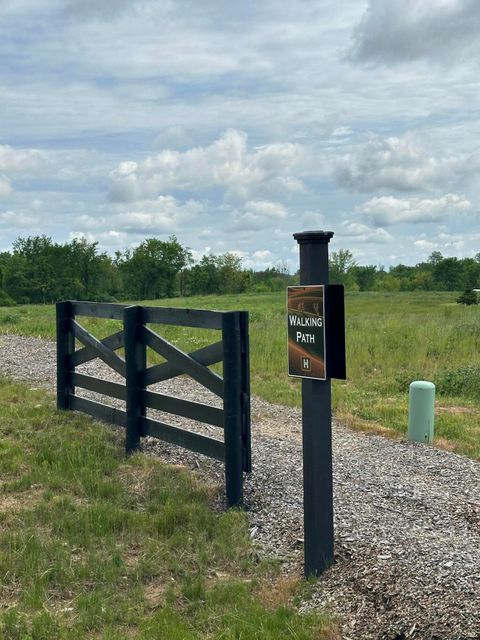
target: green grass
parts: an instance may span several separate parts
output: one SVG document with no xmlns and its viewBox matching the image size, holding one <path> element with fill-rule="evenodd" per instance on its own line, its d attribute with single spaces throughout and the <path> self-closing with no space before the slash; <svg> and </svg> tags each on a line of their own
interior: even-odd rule
<svg viewBox="0 0 480 640">
<path fill-rule="evenodd" d="M 334 624 L 322 615 L 298 615 L 291 604 L 299 585 L 283 580 L 272 565 L 260 561 L 249 540 L 246 514 L 236 510 L 216 514 L 211 508 L 212 490 L 202 485 L 182 468 L 166 465 L 140 454 L 125 460 L 123 453 L 123 434 L 80 415 L 55 411 L 52 396 L 0 379 L 0 639 L 5 640 L 41 640 L 98 638 L 113 639 L 278 639 L 334 638 Z"/>
<path fill-rule="evenodd" d="M 347 330 L 347 381 L 334 381 L 334 409 L 337 415 L 351 425 L 359 428 L 400 435 L 406 433 L 408 392 L 409 382 L 418 379 L 432 380 L 437 388 L 436 443 L 480 459 L 480 306 L 468 307 L 454 303 L 458 293 L 446 292 L 414 292 L 410 293 L 348 293 L 346 300 Z M 295 406 L 300 405 L 300 382 L 287 376 L 285 293 L 280 293 L 211 296 L 146 302 L 168 306 L 216 309 L 245 309 L 250 311 L 250 326 L 252 389 L 254 393 L 270 401 Z M 54 338 L 54 308 L 50 306 L 26 306 L 0 309 L 0 332 L 12 332 Z M 162 333 L 170 340 L 187 349 L 197 348 L 215 340 L 214 332 L 169 327 L 162 327 Z M 109 334 L 115 322 L 108 329 L 106 321 L 88 320 L 85 324 L 99 336 Z"/>
</svg>

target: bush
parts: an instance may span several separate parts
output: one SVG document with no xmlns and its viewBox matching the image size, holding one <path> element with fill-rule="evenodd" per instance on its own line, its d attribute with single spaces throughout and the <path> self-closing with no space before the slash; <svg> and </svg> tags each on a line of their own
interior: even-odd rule
<svg viewBox="0 0 480 640">
<path fill-rule="evenodd" d="M 0 289 L 0 306 L 13 306 L 16 304 L 14 300 L 2 289 Z"/>
<path fill-rule="evenodd" d="M 473 289 L 466 289 L 455 301 L 460 304 L 471 305 L 475 305 L 479 303 L 478 299 L 477 294 Z"/>
<path fill-rule="evenodd" d="M 460 397 L 471 400 L 480 400 L 480 364 L 476 363 L 462 366 L 455 369 L 445 371 L 440 373 L 435 381 L 437 391 L 442 395 Z"/>
<path fill-rule="evenodd" d="M 421 371 L 417 369 L 413 369 L 405 368 L 406 369 L 401 369 L 394 375 L 395 385 L 396 389 L 401 393 L 408 393 L 410 384 L 415 381 L 424 380 L 426 379 L 426 373 Z"/>
</svg>

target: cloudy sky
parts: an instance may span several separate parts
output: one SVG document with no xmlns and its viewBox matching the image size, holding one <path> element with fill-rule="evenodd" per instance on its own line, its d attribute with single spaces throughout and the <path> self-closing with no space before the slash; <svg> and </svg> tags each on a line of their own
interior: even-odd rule
<svg viewBox="0 0 480 640">
<path fill-rule="evenodd" d="M 147 237 L 167 238 L 172 233 L 195 253 L 236 251 L 248 267 L 261 268 L 282 263 L 296 269 L 298 252 L 292 233 L 317 228 L 336 232 L 330 249 L 350 249 L 360 264 L 416 264 L 438 249 L 446 256 L 470 257 L 480 251 L 480 4 L 479 0 L 244 0 L 237 3 L 213 0 L 0 0 L 0 250 L 9 250 L 15 237 L 46 233 L 59 243 L 83 235 L 109 252 L 133 246 Z"/>
</svg>

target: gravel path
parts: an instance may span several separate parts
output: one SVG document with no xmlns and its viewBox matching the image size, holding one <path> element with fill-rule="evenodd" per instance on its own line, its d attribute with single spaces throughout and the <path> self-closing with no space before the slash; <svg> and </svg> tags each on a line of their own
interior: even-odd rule
<svg viewBox="0 0 480 640">
<path fill-rule="evenodd" d="M 344 640 L 399 640 L 408 639 L 451 640 L 480 639 L 480 475 L 478 463 L 458 455 L 423 445 L 396 441 L 352 431 L 334 422 L 335 563 L 318 581 L 309 600 L 301 603 L 301 609 L 326 608 L 342 617 Z M 245 480 L 245 500 L 250 520 L 252 538 L 265 550 L 280 558 L 286 573 L 301 574 L 303 526 L 301 438 L 301 416 L 298 410 L 270 404 L 255 398 L 252 403 L 253 458 L 254 472 Z M 55 344 L 43 340 L 13 336 L 0 336 L 0 373 L 53 388 L 55 376 Z M 211 482 L 223 484 L 223 467 L 219 463 L 152 439 L 145 439 L 143 446 L 147 453 L 190 466 Z M 164 383 L 161 388 L 178 396 L 203 401 L 214 401 L 210 394 L 187 379 L 182 378 Z M 103 372 L 102 364 L 95 361 L 85 366 L 85 370 Z"/>
</svg>

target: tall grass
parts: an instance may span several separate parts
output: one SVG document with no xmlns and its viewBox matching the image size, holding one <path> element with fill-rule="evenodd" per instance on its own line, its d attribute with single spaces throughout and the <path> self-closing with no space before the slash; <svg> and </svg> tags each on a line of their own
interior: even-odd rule
<svg viewBox="0 0 480 640">
<path fill-rule="evenodd" d="M 249 538 L 246 515 L 239 511 L 217 513 L 211 508 L 213 489 L 203 485 L 183 469 L 140 454 L 124 460 L 122 435 L 112 428 L 102 426 L 81 415 L 55 411 L 52 396 L 0 379 L 0 637 L 4 640 L 77 640 L 103 638 L 112 640 L 195 639 L 307 639 L 334 640 L 335 624 L 322 614 L 298 615 L 293 606 L 299 585 L 294 581 L 286 582 L 269 562 L 260 562 Z"/>
<path fill-rule="evenodd" d="M 438 407 L 436 431 L 439 443 L 475 457 L 480 457 L 480 409 L 480 307 L 468 307 L 454 303 L 457 294 L 449 292 L 416 292 L 412 293 L 348 293 L 346 299 L 347 337 L 347 382 L 334 381 L 334 407 L 337 414 L 353 426 L 402 434 L 406 431 L 408 384 L 417 379 L 432 380 L 437 386 Z M 285 293 L 247 294 L 239 296 L 210 296 L 182 299 L 151 301 L 145 304 L 214 309 L 247 309 L 250 313 L 250 327 L 252 392 L 270 401 L 295 406 L 300 404 L 300 382 L 287 376 L 286 343 L 286 312 Z M 54 307 L 34 306 L 0 309 L 0 331 L 54 337 Z M 213 332 L 192 330 L 166 326 L 159 329 L 166 338 L 187 349 L 198 348 L 216 339 Z M 89 320 L 84 323 L 98 335 L 105 335 L 111 330 L 105 321 Z"/>
</svg>

